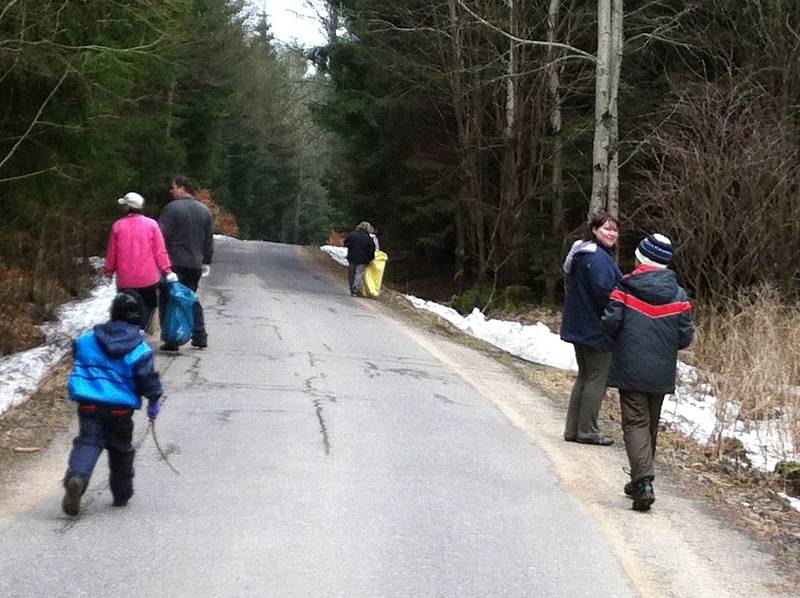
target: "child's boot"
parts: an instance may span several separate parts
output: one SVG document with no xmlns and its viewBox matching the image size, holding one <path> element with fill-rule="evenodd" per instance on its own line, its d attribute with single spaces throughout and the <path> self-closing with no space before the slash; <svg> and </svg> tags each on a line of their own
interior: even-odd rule
<svg viewBox="0 0 800 598">
<path fill-rule="evenodd" d="M 632 496 L 633 500 L 633 509 L 637 511 L 648 511 L 655 500 L 654 490 L 652 484 L 652 478 L 648 477 L 645 477 L 639 480 Z"/>
<path fill-rule="evenodd" d="M 65 483 L 65 494 L 62 503 L 62 508 L 65 513 L 71 516 L 78 516 L 80 509 L 80 501 L 83 493 L 86 487 L 86 482 L 82 479 L 78 477 L 72 477 Z"/>
</svg>

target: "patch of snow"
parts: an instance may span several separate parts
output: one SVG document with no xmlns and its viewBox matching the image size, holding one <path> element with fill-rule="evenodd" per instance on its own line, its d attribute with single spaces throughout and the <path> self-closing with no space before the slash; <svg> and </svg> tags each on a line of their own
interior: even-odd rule
<svg viewBox="0 0 800 598">
<path fill-rule="evenodd" d="M 577 365 L 572 345 L 561 340 L 559 336 L 551 332 L 547 326 L 540 322 L 534 325 L 523 325 L 516 322 L 488 319 L 476 307 L 466 318 L 453 309 L 409 295 L 404 295 L 414 307 L 435 313 L 463 331 L 475 337 L 490 343 L 514 355 L 529 361 L 577 372 Z"/>
<path fill-rule="evenodd" d="M 328 245 L 324 245 L 319 248 L 323 251 L 329 254 L 332 259 L 344 267 L 349 265 L 347 258 L 347 248 L 343 247 L 334 246 Z"/>
<path fill-rule="evenodd" d="M 41 346 L 0 358 L 0 414 L 21 403 L 36 390 L 51 368 L 70 351 L 73 339 L 96 324 L 108 320 L 110 303 L 117 292 L 113 280 L 104 277 L 98 282 L 88 298 L 65 304 L 59 308 L 56 321 L 40 326 L 45 335 L 45 343 Z M 96 268 L 102 268 L 103 262 L 102 258 L 90 258 L 90 263 Z"/>
<path fill-rule="evenodd" d="M 779 492 L 778 495 L 785 500 L 786 500 L 789 505 L 796 510 L 800 512 L 800 499 L 790 496 L 784 493 Z"/>
</svg>

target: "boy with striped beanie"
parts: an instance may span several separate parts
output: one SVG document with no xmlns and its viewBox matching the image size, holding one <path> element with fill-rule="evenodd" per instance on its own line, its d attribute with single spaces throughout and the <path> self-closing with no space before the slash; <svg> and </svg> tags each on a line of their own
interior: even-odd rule
<svg viewBox="0 0 800 598">
<path fill-rule="evenodd" d="M 631 468 L 631 481 L 625 485 L 624 493 L 633 498 L 633 510 L 648 511 L 654 500 L 653 481 L 655 476 L 653 462 L 659 418 L 664 395 L 674 393 L 677 361 L 677 352 L 690 344 L 693 336 L 692 307 L 685 290 L 679 285 L 676 275 L 668 266 L 673 256 L 672 242 L 665 235 L 655 233 L 643 238 L 635 250 L 636 268 L 623 278 L 611 294 L 602 320 L 604 333 L 613 343 L 613 356 L 608 385 L 619 389 L 624 440 Z"/>
</svg>

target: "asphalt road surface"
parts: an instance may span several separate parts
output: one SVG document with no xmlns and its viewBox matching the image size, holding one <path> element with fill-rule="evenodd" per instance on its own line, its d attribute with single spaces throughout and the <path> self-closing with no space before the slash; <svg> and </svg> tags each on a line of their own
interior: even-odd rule
<svg viewBox="0 0 800 598">
<path fill-rule="evenodd" d="M 136 494 L 126 508 L 112 508 L 104 456 L 100 459 L 78 519 L 61 514 L 58 481 L 44 501 L 0 524 L 0 596 L 186 597 L 293 596 L 370 597 L 631 596 L 637 594 L 588 512 L 559 485 L 543 452 L 482 395 L 366 299 L 351 298 L 341 283 L 315 271 L 299 249 L 283 245 L 218 239 L 212 275 L 202 283 L 210 347 L 202 351 L 184 347 L 177 356 L 157 355 L 167 399 L 156 427 L 161 444 L 180 476 L 165 465 L 145 431 L 144 414 L 137 414 Z"/>
</svg>

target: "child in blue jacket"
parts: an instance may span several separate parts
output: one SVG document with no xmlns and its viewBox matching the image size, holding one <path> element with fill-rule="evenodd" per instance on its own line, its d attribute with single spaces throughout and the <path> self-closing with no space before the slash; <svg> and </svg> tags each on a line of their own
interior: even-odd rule
<svg viewBox="0 0 800 598">
<path fill-rule="evenodd" d="M 133 423 L 133 410 L 141 408 L 141 395 L 148 399 L 147 413 L 150 421 L 154 421 L 159 412 L 162 389 L 159 376 L 154 367 L 153 351 L 144 340 L 139 325 L 144 307 L 141 297 L 134 291 L 120 291 L 112 302 L 109 322 L 95 326 L 93 330 L 78 337 L 74 343 L 74 366 L 68 380 L 69 399 L 78 402 L 79 434 L 74 440 L 64 480 L 65 493 L 61 507 L 67 515 L 76 516 L 79 512 L 81 498 L 87 487 L 95 465 L 103 449 L 108 450 L 110 474 L 109 478 L 114 506 L 124 507 L 133 494 L 133 465 L 135 450 L 132 445 Z"/>
</svg>

